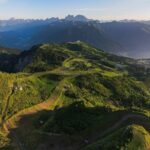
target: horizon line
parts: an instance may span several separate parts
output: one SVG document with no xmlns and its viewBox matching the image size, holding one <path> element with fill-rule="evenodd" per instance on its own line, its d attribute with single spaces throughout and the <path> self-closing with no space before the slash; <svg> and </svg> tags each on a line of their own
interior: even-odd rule
<svg viewBox="0 0 150 150">
<path fill-rule="evenodd" d="M 75 15 L 73 15 L 69 14 L 63 17 L 57 16 L 45 17 L 41 18 L 43 17 L 36 18 L 38 17 L 30 17 L 32 18 L 24 17 L 13 17 L 1 18 L 0 16 L 0 21 L 15 20 L 45 20 L 55 18 L 61 20 L 65 19 L 66 17 L 70 15 L 75 17 L 79 15 L 82 16 L 86 17 L 87 19 L 95 21 L 150 21 L 150 17 L 149 19 L 144 18 L 142 19 L 143 18 L 139 19 L 134 19 L 136 18 L 129 19 L 125 18 L 115 19 L 111 18 L 113 19 L 102 19 L 90 18 L 86 16 L 81 14 Z"/>
</svg>

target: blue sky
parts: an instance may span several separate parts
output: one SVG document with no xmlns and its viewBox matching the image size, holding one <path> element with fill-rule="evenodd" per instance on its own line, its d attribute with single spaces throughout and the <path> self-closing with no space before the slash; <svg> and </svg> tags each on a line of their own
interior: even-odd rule
<svg viewBox="0 0 150 150">
<path fill-rule="evenodd" d="M 41 18 L 58 17 L 62 18 L 67 15 L 71 14 L 75 15 L 80 14 L 84 15 L 90 18 L 97 19 L 111 20 L 126 19 L 149 19 L 150 21 L 150 0 L 0 0 L 0 19 L 5 19 L 13 17 L 18 18 Z"/>
</svg>

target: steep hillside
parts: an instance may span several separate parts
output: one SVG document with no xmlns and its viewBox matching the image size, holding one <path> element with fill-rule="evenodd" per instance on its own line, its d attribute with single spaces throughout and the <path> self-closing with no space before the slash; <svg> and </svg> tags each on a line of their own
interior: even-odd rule
<svg viewBox="0 0 150 150">
<path fill-rule="evenodd" d="M 17 55 L 19 55 L 20 51 L 16 49 L 12 49 L 8 48 L 0 47 L 0 70 L 3 71 L 7 71 L 5 72 L 9 71 L 13 71 L 13 67 L 14 63 L 13 63 L 16 58 Z"/>
<path fill-rule="evenodd" d="M 150 142 L 150 136 L 149 132 L 144 129 L 143 127 L 135 125 L 133 125 L 121 129 L 114 133 L 109 136 L 108 136 L 100 141 L 91 145 L 84 149 L 85 150 L 97 150 L 101 149 L 106 150 L 113 149 L 118 150 L 122 149 L 131 150 L 149 150 L 150 146 L 149 140 Z"/>
<path fill-rule="evenodd" d="M 90 68 L 96 68 L 96 66 L 104 66 L 114 68 L 119 68 L 119 63 L 122 70 L 125 66 L 124 65 L 137 63 L 136 62 L 135 60 L 123 57 L 119 57 L 114 55 L 110 55 L 99 49 L 97 49 L 85 43 L 78 41 L 74 42 L 70 42 L 62 44 L 43 44 L 32 47 L 31 50 L 22 52 L 17 58 L 16 64 L 14 68 L 14 71 L 35 72 L 45 71 L 49 71 L 55 68 L 60 67 L 66 68 L 73 69 L 74 65 L 82 65 L 80 66 L 76 66 L 79 70 L 84 68 L 85 65 L 90 65 L 90 63 L 93 63 Z"/>
<path fill-rule="evenodd" d="M 35 46 L 28 51 L 23 52 L 16 56 L 16 62 L 10 61 L 16 73 L 11 74 L 7 73 L 0 73 L 1 80 L 0 85 L 0 126 L 0 150 L 16 150 L 20 149 L 35 150 L 63 150 L 102 149 L 107 150 L 112 149 L 121 150 L 123 149 L 132 150 L 132 148 L 143 150 L 149 150 L 150 142 L 149 143 L 150 121 L 150 94 L 149 85 L 145 83 L 149 78 L 149 74 L 142 70 L 146 67 L 138 64 L 136 60 L 128 58 L 116 56 L 95 48 L 83 42 L 78 41 L 61 44 L 44 44 Z M 141 79 L 136 75 L 141 71 Z M 137 71 L 136 67 L 142 69 Z"/>
</svg>

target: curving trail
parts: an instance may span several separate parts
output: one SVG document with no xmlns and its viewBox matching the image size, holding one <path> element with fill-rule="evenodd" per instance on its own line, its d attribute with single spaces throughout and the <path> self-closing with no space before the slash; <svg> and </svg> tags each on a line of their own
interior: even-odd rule
<svg viewBox="0 0 150 150">
<path fill-rule="evenodd" d="M 9 131 L 9 129 L 14 128 L 17 126 L 16 123 L 18 121 L 22 118 L 24 117 L 22 116 L 30 115 L 34 114 L 40 111 L 47 110 L 52 110 L 53 108 L 52 109 L 53 104 L 55 104 L 61 95 L 63 91 L 63 89 L 65 82 L 63 79 L 56 88 L 55 90 L 51 96 L 48 100 L 41 103 L 33 106 L 29 108 L 22 110 L 16 114 L 14 115 L 10 118 L 4 122 L 3 123 L 3 127 L 5 131 Z"/>
<path fill-rule="evenodd" d="M 60 97 L 63 91 L 63 87 L 68 78 L 71 78 L 68 76 L 74 76 L 74 77 L 76 76 L 88 74 L 95 73 L 97 73 L 101 71 L 99 70 L 92 69 L 88 71 L 81 71 L 80 73 L 70 72 L 62 71 L 58 70 L 57 72 L 57 70 L 44 72 L 35 73 L 34 75 L 39 76 L 49 74 L 54 74 L 63 75 L 67 76 L 64 80 L 60 81 L 59 85 L 57 86 L 55 90 L 52 94 L 49 100 L 43 102 L 39 104 L 33 106 L 29 108 L 27 108 L 23 110 L 22 110 L 16 114 L 14 115 L 10 118 L 2 123 L 3 125 L 3 129 L 4 127 L 5 131 L 7 131 L 11 128 L 13 128 L 17 127 L 16 123 L 14 122 L 16 122 L 24 116 L 37 113 L 38 112 L 44 110 L 50 110 L 50 106 L 52 106 L 52 104 L 56 103 L 58 98 Z M 11 92 L 10 98 L 11 96 L 12 95 L 14 91 L 12 89 L 12 94 Z M 30 76 L 33 74 L 28 75 Z M 51 109 L 53 109 L 52 107 Z M 9 101 L 8 102 L 9 104 Z"/>
<path fill-rule="evenodd" d="M 80 147 L 79 150 L 81 149 L 85 149 L 83 148 L 86 147 L 89 145 L 93 144 L 97 141 L 100 140 L 106 136 L 110 134 L 114 131 L 122 127 L 123 124 L 129 120 L 131 119 L 133 120 L 132 122 L 134 123 L 129 123 L 129 125 L 132 124 L 136 124 L 136 122 L 135 120 L 139 120 L 137 122 L 140 122 L 141 119 L 142 123 L 141 123 L 144 127 L 144 123 L 146 126 L 148 131 L 150 132 L 150 118 L 148 118 L 148 117 L 141 114 L 129 114 L 125 116 L 120 120 L 113 125 L 113 126 L 102 132 L 95 138 L 90 141 L 89 141 L 88 145 L 85 145 L 85 144 Z M 142 122 L 144 121 L 147 123 Z"/>
<path fill-rule="evenodd" d="M 61 95 L 63 91 L 64 83 L 65 85 L 65 80 L 62 80 L 56 88 L 50 98 L 46 101 L 29 108 L 23 110 L 12 116 L 12 117 L 5 121 L 4 119 L 2 122 L 1 127 L 3 131 L 9 134 L 10 129 L 11 131 L 11 132 L 10 136 L 11 135 L 13 139 L 13 141 L 16 147 L 20 149 L 18 150 L 29 150 L 27 149 L 26 149 L 24 145 L 19 138 L 16 132 L 11 130 L 16 128 L 17 128 L 17 122 L 25 116 L 35 114 L 40 111 L 47 110 L 51 110 L 54 108 L 51 106 L 55 106 L 55 104 Z M 24 121 L 28 123 L 28 127 L 29 126 L 33 123 L 29 120 L 26 120 Z M 11 95 L 12 95 L 14 91 L 12 88 L 12 91 L 9 97 L 10 100 Z M 9 104 L 9 101 L 8 102 Z"/>
<path fill-rule="evenodd" d="M 67 76 L 64 80 L 60 81 L 59 85 L 57 85 L 57 86 L 50 98 L 46 101 L 29 108 L 23 110 L 19 112 L 7 120 L 5 121 L 3 121 L 3 125 L 2 125 L 5 132 L 9 133 L 10 130 L 17 128 L 17 122 L 23 118 L 24 118 L 24 116 L 35 114 L 38 112 L 45 110 L 53 110 L 53 108 L 59 99 L 59 98 L 62 94 L 64 87 L 66 79 L 68 79 Z M 84 143 L 83 145 L 83 143 L 79 146 L 80 148 L 78 149 L 82 149 L 87 146 L 91 144 L 95 143 L 95 141 L 100 140 L 104 137 L 108 135 L 117 129 L 123 127 L 121 126 L 129 120 L 133 120 L 133 122 L 136 122 L 136 120 L 143 120 L 147 123 L 149 124 L 145 125 L 148 127 L 148 131 L 150 131 L 150 119 L 147 117 L 141 114 L 134 114 L 130 113 L 132 114 L 128 114 L 123 117 L 122 118 L 122 119 L 117 122 L 112 126 L 106 130 L 102 132 L 97 136 L 90 140 L 89 141 L 88 145 Z M 17 148 L 18 146 L 19 150 L 27 150 L 24 145 L 20 140 L 16 132 L 12 130 L 11 135 L 16 146 Z M 23 122 L 26 122 L 25 126 L 28 127 L 28 126 L 32 126 L 32 124 L 31 120 L 27 119 Z M 14 91 L 13 90 L 12 88 L 12 93 L 11 93 L 8 99 L 10 99 L 10 98 Z M 74 76 L 80 75 L 78 74 L 74 74 Z M 40 75 L 42 74 L 38 74 L 36 75 Z M 95 72 L 97 72 L 96 70 Z M 89 73 L 91 73 L 90 71 Z M 84 74 L 83 72 L 82 74 Z M 87 75 L 87 72 L 86 73 Z M 8 102 L 9 104 L 9 101 Z"/>
</svg>

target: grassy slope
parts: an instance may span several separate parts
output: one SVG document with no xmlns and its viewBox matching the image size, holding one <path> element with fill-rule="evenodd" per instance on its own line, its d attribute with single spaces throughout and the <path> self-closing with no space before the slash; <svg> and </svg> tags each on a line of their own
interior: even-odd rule
<svg viewBox="0 0 150 150">
<path fill-rule="evenodd" d="M 24 52 L 21 56 L 22 58 L 27 57 L 32 54 L 34 59 L 22 69 L 23 71 L 34 72 L 33 74 L 29 73 L 19 74 L 7 74 L 1 73 L 0 78 L 3 79 L 0 85 L 2 89 L 0 92 L 0 97 L 1 117 L 8 120 L 5 125 L 10 131 L 6 137 L 6 144 L 18 146 L 16 136 L 21 140 L 27 149 L 35 149 L 41 146 L 41 143 L 44 143 L 46 148 L 56 149 L 58 145 L 63 148 L 73 146 L 72 149 L 77 149 L 77 146 L 86 145 L 83 141 L 87 138 L 92 138 L 91 141 L 98 137 L 98 133 L 108 129 L 121 119 L 121 117 L 133 113 L 133 109 L 137 112 L 143 113 L 143 109 L 149 112 L 150 102 L 150 94 L 149 90 L 145 84 L 132 76 L 128 69 L 133 60 L 124 59 L 117 57 L 111 56 L 101 51 L 96 49 L 84 43 L 78 42 L 76 43 L 70 43 L 59 45 L 43 45 L 35 49 L 34 48 L 29 52 Z M 137 119 L 134 115 L 133 120 L 138 123 Z M 1 141 L 5 140 L 5 136 L 1 136 Z M 10 137 L 11 141 L 7 141 L 7 137 Z M 69 144 L 69 142 L 73 142 L 75 144 Z M 115 137 L 110 136 L 111 140 Z M 108 142 L 106 137 L 105 143 Z M 32 134 L 30 138 L 27 136 Z"/>
<path fill-rule="evenodd" d="M 1 110 L 1 115 L 6 115 L 3 117 L 7 118 L 11 116 L 21 110 L 32 106 L 41 102 L 48 99 L 52 92 L 55 87 L 60 79 L 59 80 L 59 76 L 53 77 L 53 75 L 48 75 L 39 77 L 35 76 L 29 76 L 25 74 L 1 74 L 0 79 L 1 77 L 1 82 L 0 86 L 2 90 L 1 89 L 0 94 L 1 106 L 0 104 Z M 10 98 L 9 96 L 13 90 L 13 92 Z M 8 102 L 8 107 L 7 105 Z"/>
<path fill-rule="evenodd" d="M 96 143 L 89 146 L 84 149 L 85 150 L 97 150 L 101 148 L 104 150 L 109 150 L 113 149 L 118 150 L 122 149 L 125 150 L 148 150 L 150 149 L 150 145 L 149 140 L 150 142 L 150 136 L 149 132 L 144 129 L 143 127 L 137 125 L 133 125 L 131 126 L 125 127 L 117 131 L 106 137 L 100 141 L 96 142 Z"/>
</svg>

